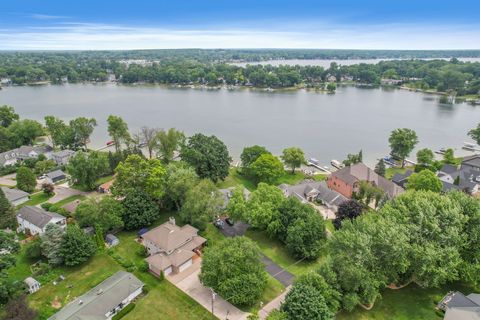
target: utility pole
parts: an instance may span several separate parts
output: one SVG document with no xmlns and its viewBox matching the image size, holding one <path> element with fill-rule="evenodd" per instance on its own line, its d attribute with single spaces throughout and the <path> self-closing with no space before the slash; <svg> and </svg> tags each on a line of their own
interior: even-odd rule
<svg viewBox="0 0 480 320">
<path fill-rule="evenodd" d="M 212 304 L 211 302 L 212 313 L 214 316 L 214 302 L 216 295 L 216 294 L 212 288 L 210 288 L 212 295 Z"/>
</svg>

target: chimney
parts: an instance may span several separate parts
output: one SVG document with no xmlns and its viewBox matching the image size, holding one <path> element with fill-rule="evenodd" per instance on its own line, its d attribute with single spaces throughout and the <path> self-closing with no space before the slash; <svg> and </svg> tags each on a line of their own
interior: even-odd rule
<svg viewBox="0 0 480 320">
<path fill-rule="evenodd" d="M 175 218 L 173 217 L 169 217 L 169 223 L 173 225 L 176 225 Z"/>
</svg>

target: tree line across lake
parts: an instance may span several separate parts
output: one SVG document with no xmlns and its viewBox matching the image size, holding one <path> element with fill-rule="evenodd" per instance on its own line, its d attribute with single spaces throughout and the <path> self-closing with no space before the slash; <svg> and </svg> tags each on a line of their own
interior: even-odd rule
<svg viewBox="0 0 480 320">
<path fill-rule="evenodd" d="M 113 74 L 119 83 L 151 83 L 185 85 L 197 84 L 214 86 L 223 85 L 231 85 L 278 88 L 283 88 L 299 86 L 314 87 L 319 86 L 328 81 L 339 81 L 346 80 L 369 85 L 379 85 L 382 78 L 401 80 L 414 88 L 444 92 L 454 91 L 458 95 L 477 95 L 480 90 L 480 62 L 462 62 L 455 58 L 448 60 L 402 60 L 382 61 L 377 64 L 369 64 L 363 63 L 347 66 L 332 63 L 328 69 L 320 66 L 256 65 L 238 66 L 226 63 L 235 58 L 231 55 L 226 55 L 221 59 L 206 59 L 203 50 L 196 53 L 180 51 L 178 55 L 171 53 L 164 53 L 157 59 L 153 58 L 154 54 L 138 54 L 102 52 L 82 53 L 0 53 L 0 78 L 10 79 L 13 84 L 24 84 L 48 81 L 54 83 L 71 82 L 102 82 L 111 79 Z M 283 55 L 287 58 L 296 56 L 305 59 L 310 56 L 297 53 L 290 55 Z M 148 60 L 130 61 L 121 59 L 130 59 L 148 56 Z M 262 55 L 253 56 L 259 59 L 263 59 Z"/>
</svg>

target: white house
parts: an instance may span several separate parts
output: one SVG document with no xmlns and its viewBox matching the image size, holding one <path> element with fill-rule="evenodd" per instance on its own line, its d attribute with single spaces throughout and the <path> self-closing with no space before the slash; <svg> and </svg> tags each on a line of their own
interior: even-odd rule
<svg viewBox="0 0 480 320">
<path fill-rule="evenodd" d="M 0 166 L 4 166 L 16 164 L 18 161 L 22 161 L 28 159 L 36 159 L 39 155 L 43 154 L 48 159 L 52 159 L 52 147 L 46 145 L 43 146 L 22 146 L 18 148 L 1 153 L 0 154 Z"/>
<path fill-rule="evenodd" d="M 67 227 L 66 226 L 66 218 L 58 213 L 53 212 L 49 212 L 41 208 L 32 206 L 26 206 L 21 208 L 18 212 L 16 216 L 18 225 L 17 231 L 22 232 L 29 230 L 30 234 L 35 235 L 44 233 L 47 225 L 51 223 L 56 224 L 63 228 Z"/>
<path fill-rule="evenodd" d="M 78 297 L 47 320 L 74 320 L 78 319 L 105 320 L 109 320 L 121 310 L 133 301 L 136 297 L 142 293 L 142 289 L 144 285 L 141 281 L 132 274 L 124 271 L 119 271 L 86 293 Z M 156 316 L 152 315 L 153 319 Z"/>
<path fill-rule="evenodd" d="M 5 195 L 7 199 L 11 204 L 13 206 L 17 206 L 24 203 L 29 200 L 29 195 L 28 193 L 18 189 L 13 189 L 6 187 L 2 186 L 1 188 Z"/>
</svg>

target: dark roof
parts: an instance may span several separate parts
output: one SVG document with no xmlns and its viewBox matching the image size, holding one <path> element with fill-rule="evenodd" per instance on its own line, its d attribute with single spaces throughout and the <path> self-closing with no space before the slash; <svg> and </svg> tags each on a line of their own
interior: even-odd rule
<svg viewBox="0 0 480 320">
<path fill-rule="evenodd" d="M 412 175 L 413 171 L 411 170 L 407 170 L 404 174 L 398 173 L 394 174 L 394 176 L 392 178 L 392 182 L 396 183 L 400 183 L 405 180 Z"/>
<path fill-rule="evenodd" d="M 29 194 L 28 193 L 18 189 L 13 189 L 6 187 L 2 186 L 1 188 L 5 195 L 8 201 L 11 202 L 24 198 L 29 196 Z"/>
<path fill-rule="evenodd" d="M 442 172 L 449 174 L 455 173 L 458 169 L 457 166 L 456 166 L 449 164 L 444 164 L 440 170 Z"/>
<path fill-rule="evenodd" d="M 115 241 L 119 241 L 117 237 L 115 235 L 111 234 L 108 234 L 105 236 L 105 240 L 109 243 L 111 243 Z"/>
<path fill-rule="evenodd" d="M 473 155 L 471 156 L 470 156 L 463 158 L 462 165 L 467 165 L 480 168 L 480 155 Z"/>
<path fill-rule="evenodd" d="M 53 179 L 57 178 L 62 177 L 62 178 L 66 176 L 64 172 L 61 170 L 57 170 L 50 172 L 45 175 L 49 178 L 52 179 Z"/>
<path fill-rule="evenodd" d="M 336 191 L 329 188 L 328 187 L 325 181 L 321 181 L 317 188 L 319 192 L 317 198 L 330 205 L 337 206 L 337 207 L 343 202 L 349 200 L 341 194 Z"/>
<path fill-rule="evenodd" d="M 444 181 L 440 181 L 442 182 L 442 191 L 444 192 L 448 192 L 454 190 L 460 190 L 462 189 L 458 186 L 454 184 L 449 183 Z"/>
<path fill-rule="evenodd" d="M 17 216 L 25 220 L 42 229 L 54 218 L 66 219 L 65 217 L 57 213 L 53 212 L 49 212 L 41 208 L 33 206 L 25 206 L 18 211 Z"/>
<path fill-rule="evenodd" d="M 341 180 L 350 185 L 352 185 L 358 181 L 367 181 L 375 184 L 379 188 L 386 192 L 391 199 L 405 190 L 401 187 L 379 175 L 372 170 L 364 164 L 360 162 L 351 166 L 348 166 L 333 173 L 332 172 L 332 176 L 336 177 Z"/>
<path fill-rule="evenodd" d="M 52 156 L 57 157 L 63 158 L 64 157 L 70 156 L 76 153 L 75 152 L 75 151 L 67 149 L 63 150 L 53 153 Z"/>
<path fill-rule="evenodd" d="M 451 299 L 445 302 L 445 303 L 448 308 L 455 307 L 478 307 L 479 305 L 471 300 L 462 293 L 457 291 L 452 296 L 451 294 Z"/>
</svg>

